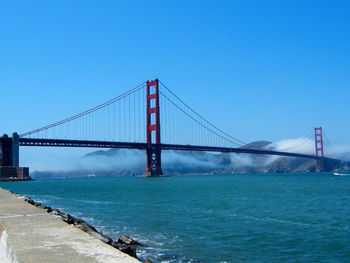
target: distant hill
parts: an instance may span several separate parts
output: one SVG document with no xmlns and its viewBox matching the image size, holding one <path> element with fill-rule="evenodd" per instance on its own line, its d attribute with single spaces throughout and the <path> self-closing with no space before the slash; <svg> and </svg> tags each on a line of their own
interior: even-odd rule
<svg viewBox="0 0 350 263">
<path fill-rule="evenodd" d="M 162 151 L 162 165 L 163 169 L 166 174 L 186 174 L 203 173 L 207 174 L 254 173 L 279 173 L 302 172 L 313 172 L 317 168 L 314 160 L 299 158 L 246 154 L 224 153 L 217 153 L 189 151 Z M 75 177 L 98 176 L 134 176 L 143 174 L 146 166 L 146 156 L 143 150 L 110 149 L 108 150 L 100 150 L 91 152 L 81 158 L 89 165 L 83 166 L 78 169 L 67 172 L 36 172 L 32 173 L 33 178 L 44 177 Z M 262 149 L 271 148 L 271 142 L 265 141 L 258 141 L 247 144 L 241 148 L 247 148 Z M 333 163 L 327 163 L 328 170 L 343 169 L 350 169 L 350 164 L 345 164 L 341 165 Z"/>
</svg>

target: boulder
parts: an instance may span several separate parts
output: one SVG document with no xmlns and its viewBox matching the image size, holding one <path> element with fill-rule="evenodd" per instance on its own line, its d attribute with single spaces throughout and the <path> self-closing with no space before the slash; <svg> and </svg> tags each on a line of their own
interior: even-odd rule
<svg viewBox="0 0 350 263">
<path fill-rule="evenodd" d="M 60 210 L 56 209 L 53 209 L 50 213 L 50 214 L 58 216 L 62 216 L 63 214 Z"/>
<path fill-rule="evenodd" d="M 73 224 L 74 223 L 74 219 L 71 215 L 67 214 L 62 214 L 61 216 L 63 221 L 69 224 Z"/>
<path fill-rule="evenodd" d="M 132 246 L 142 246 L 142 244 L 125 235 L 123 235 L 119 237 L 118 242 L 118 243 Z"/>
<path fill-rule="evenodd" d="M 54 210 L 50 207 L 46 207 L 45 209 L 47 213 L 50 213 Z"/>
<path fill-rule="evenodd" d="M 119 245 L 118 243 L 118 249 L 122 252 L 127 254 L 135 258 L 137 258 L 136 253 L 136 248 L 134 246 L 124 245 L 126 244 L 121 244 Z"/>
</svg>

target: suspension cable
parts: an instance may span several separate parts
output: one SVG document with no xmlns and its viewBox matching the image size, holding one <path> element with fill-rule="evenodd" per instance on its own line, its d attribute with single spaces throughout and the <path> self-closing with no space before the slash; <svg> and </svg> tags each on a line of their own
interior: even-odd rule
<svg viewBox="0 0 350 263">
<path fill-rule="evenodd" d="M 73 116 L 46 126 L 27 132 L 20 135 L 19 136 L 19 137 L 23 137 L 31 135 L 42 131 L 45 130 L 55 127 L 79 118 L 84 116 L 101 109 L 122 99 L 132 94 L 141 89 L 145 87 L 145 82 L 144 82 L 132 89 L 104 103 L 92 108 L 80 113 Z"/>
<path fill-rule="evenodd" d="M 324 130 L 322 128 L 322 132 L 325 137 L 328 144 L 329 145 L 331 145 L 330 139 L 329 141 L 328 138 Z"/>
<path fill-rule="evenodd" d="M 165 98 L 177 108 L 182 112 L 188 116 L 190 118 L 201 126 L 208 130 L 214 134 L 225 140 L 230 142 L 236 145 L 237 145 L 241 146 L 238 143 L 226 138 L 209 128 L 202 123 L 197 120 L 198 119 L 193 118 L 190 114 L 185 111 L 161 91 L 160 90 L 160 94 L 164 96 L 164 98 Z"/>
<path fill-rule="evenodd" d="M 182 100 L 168 88 L 165 84 L 160 81 L 159 81 L 164 88 L 165 88 L 177 99 L 187 108 L 201 119 L 206 123 L 221 133 L 229 137 L 233 140 L 234 140 L 239 143 L 234 143 L 237 145 L 241 145 L 239 146 L 246 145 L 248 144 L 228 134 L 217 127 L 208 121 L 198 113 L 194 110 L 187 104 Z"/>
<path fill-rule="evenodd" d="M 294 149 L 299 147 L 303 145 L 309 141 L 310 140 L 312 140 L 312 134 L 313 130 L 312 130 L 304 137 L 303 137 L 294 144 L 282 149 L 279 149 L 279 151 L 286 151 Z"/>
</svg>

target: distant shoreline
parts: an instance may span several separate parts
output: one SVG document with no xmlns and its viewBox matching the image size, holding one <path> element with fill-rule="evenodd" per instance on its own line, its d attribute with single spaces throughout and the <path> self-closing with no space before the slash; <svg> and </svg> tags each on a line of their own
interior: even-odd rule
<svg viewBox="0 0 350 263">
<path fill-rule="evenodd" d="M 286 174 L 304 174 L 327 173 L 333 173 L 333 171 L 318 172 L 312 171 L 298 171 L 294 172 L 250 172 L 252 173 L 246 172 L 201 172 L 179 173 L 166 173 L 165 176 L 159 176 L 159 178 L 167 177 L 180 176 L 195 176 L 212 175 L 216 176 L 217 175 L 256 175 L 273 174 L 277 175 Z M 62 179 L 83 179 L 104 178 L 117 178 L 128 177 L 143 178 L 147 176 L 141 175 L 99 175 L 89 176 L 85 175 L 87 176 L 52 176 L 44 177 L 46 176 L 35 177 L 31 179 L 34 180 L 39 180 Z M 42 172 L 40 173 L 44 173 L 46 172 Z M 59 174 L 59 172 L 56 173 Z"/>
</svg>

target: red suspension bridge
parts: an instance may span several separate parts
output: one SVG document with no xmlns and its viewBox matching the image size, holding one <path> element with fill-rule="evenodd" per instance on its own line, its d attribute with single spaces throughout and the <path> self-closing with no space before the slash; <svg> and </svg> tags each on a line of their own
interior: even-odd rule
<svg viewBox="0 0 350 263">
<path fill-rule="evenodd" d="M 315 155 L 305 154 L 289 151 L 296 149 L 306 143 L 308 139 L 302 139 L 294 145 L 278 151 L 267 149 L 258 149 L 250 148 L 248 144 L 228 134 L 204 118 L 181 99 L 159 80 L 155 79 L 141 84 L 117 97 L 95 107 L 73 116 L 40 128 L 20 134 L 14 133 L 11 139 L 6 135 L 0 138 L 1 147 L 0 166 L 6 166 L 19 167 L 19 146 L 62 147 L 120 148 L 145 150 L 147 159 L 146 176 L 159 176 L 163 174 L 161 157 L 164 150 L 202 151 L 272 155 L 315 159 L 317 170 L 325 170 L 325 162 L 340 162 L 340 160 L 324 157 L 322 128 L 315 128 Z"/>
</svg>

